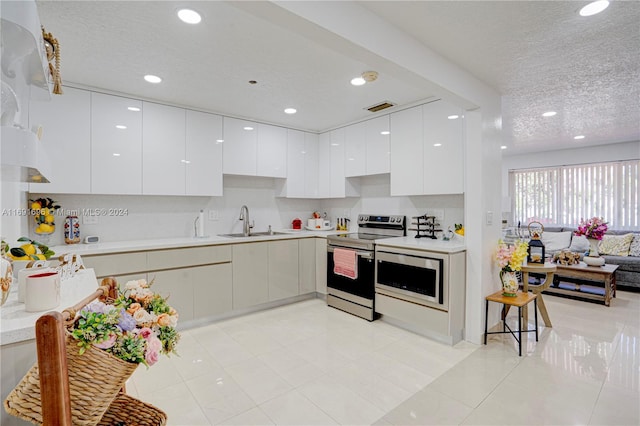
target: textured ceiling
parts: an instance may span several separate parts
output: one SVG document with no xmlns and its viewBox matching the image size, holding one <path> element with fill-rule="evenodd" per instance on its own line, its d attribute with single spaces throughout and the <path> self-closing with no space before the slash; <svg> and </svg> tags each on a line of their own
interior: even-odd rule
<svg viewBox="0 0 640 426">
<path fill-rule="evenodd" d="M 362 109 L 385 99 L 401 105 L 432 96 L 427 85 L 417 84 L 392 73 L 382 73 L 376 83 L 356 88 L 348 80 L 371 66 L 354 58 L 367 56 L 341 53 L 291 30 L 296 25 L 281 26 L 262 17 L 253 4 L 212 1 L 191 2 L 191 6 L 204 14 L 202 25 L 187 26 L 176 19 L 175 10 L 190 3 L 167 1 L 91 2 L 41 1 L 37 3 L 42 24 L 59 39 L 62 49 L 62 76 L 65 81 L 206 110 L 315 131 L 322 130 L 374 115 Z M 503 93 L 503 138 L 511 153 L 557 149 L 577 145 L 572 136 L 585 134 L 582 144 L 602 144 L 640 139 L 640 2 L 613 2 L 605 12 L 590 18 L 580 18 L 576 12 L 585 1 L 486 2 L 482 1 L 374 1 L 361 4 Z M 164 77 L 162 85 L 149 85 L 140 79 L 149 72 Z M 292 117 L 282 113 L 285 106 L 295 106 L 300 112 Z M 543 119 L 541 113 L 550 109 L 559 112 L 555 117 Z M 253 79 L 260 83 L 253 86 L 246 82 Z"/>
</svg>

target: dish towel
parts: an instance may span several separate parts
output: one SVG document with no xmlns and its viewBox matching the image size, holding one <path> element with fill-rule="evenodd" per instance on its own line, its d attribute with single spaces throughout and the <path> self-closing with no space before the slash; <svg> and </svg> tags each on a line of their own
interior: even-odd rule
<svg viewBox="0 0 640 426">
<path fill-rule="evenodd" d="M 334 264 L 334 273 L 345 277 L 350 278 L 355 280 L 358 276 L 357 265 L 357 255 L 356 251 L 347 249 L 335 248 L 333 256 Z"/>
</svg>

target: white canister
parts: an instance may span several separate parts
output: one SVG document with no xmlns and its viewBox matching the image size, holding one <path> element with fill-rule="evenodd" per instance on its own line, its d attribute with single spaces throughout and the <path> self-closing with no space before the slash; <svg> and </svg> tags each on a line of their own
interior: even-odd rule
<svg viewBox="0 0 640 426">
<path fill-rule="evenodd" d="M 42 262 L 39 266 L 35 266 L 30 268 L 25 268 L 18 271 L 18 302 L 25 303 L 26 285 L 26 277 L 32 275 L 38 274 L 46 272 L 51 272 L 55 270 L 47 266 L 50 262 Z"/>
<path fill-rule="evenodd" d="M 45 272 L 27 276 L 25 280 L 25 310 L 28 312 L 36 312 L 48 310 L 57 307 L 60 303 L 60 278 L 58 272 Z"/>
</svg>

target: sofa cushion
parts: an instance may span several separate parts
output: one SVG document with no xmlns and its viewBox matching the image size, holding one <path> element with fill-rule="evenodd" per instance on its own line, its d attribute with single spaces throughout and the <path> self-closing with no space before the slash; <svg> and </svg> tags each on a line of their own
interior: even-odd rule
<svg viewBox="0 0 640 426">
<path fill-rule="evenodd" d="M 622 235 L 604 235 L 603 239 L 599 244 L 598 250 L 601 254 L 605 255 L 628 256 L 629 254 L 630 245 L 634 237 L 633 233 Z"/>
<path fill-rule="evenodd" d="M 584 253 L 589 250 L 590 246 L 588 239 L 584 235 L 578 236 L 573 235 L 569 249 L 570 251 L 580 253 Z"/>
<path fill-rule="evenodd" d="M 555 252 L 560 250 L 569 248 L 571 242 L 571 238 L 572 232 L 550 232 L 544 231 L 541 236 L 541 240 L 545 247 L 545 251 L 550 252 Z"/>
<path fill-rule="evenodd" d="M 640 259 L 634 257 L 626 256 L 618 256 L 604 255 L 605 262 L 608 264 L 614 264 L 620 266 L 616 273 L 616 275 L 622 271 L 632 272 L 638 274 L 637 280 L 640 282 Z"/>
<path fill-rule="evenodd" d="M 640 257 L 640 234 L 634 234 L 634 237 L 632 242 L 631 243 L 629 251 L 629 256 L 638 257 Z"/>
</svg>

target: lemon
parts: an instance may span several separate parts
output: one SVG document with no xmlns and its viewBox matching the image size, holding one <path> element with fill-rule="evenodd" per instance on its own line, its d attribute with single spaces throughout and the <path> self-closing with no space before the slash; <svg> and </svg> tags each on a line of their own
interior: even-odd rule
<svg viewBox="0 0 640 426">
<path fill-rule="evenodd" d="M 45 223 L 41 223 L 36 229 L 36 233 L 50 233 L 54 231 L 55 227 L 51 225 Z"/>
<path fill-rule="evenodd" d="M 32 244 L 25 244 L 21 246 L 21 247 L 27 255 L 32 255 L 36 253 L 36 247 Z"/>
<path fill-rule="evenodd" d="M 50 210 L 46 207 L 41 209 L 40 214 L 45 216 L 49 214 Z"/>
<path fill-rule="evenodd" d="M 38 202 L 33 202 L 31 206 L 31 209 L 34 210 L 39 210 L 41 208 L 41 204 Z"/>
<path fill-rule="evenodd" d="M 45 223 L 50 224 L 54 222 L 54 216 L 50 214 L 47 214 L 45 217 Z"/>
</svg>

